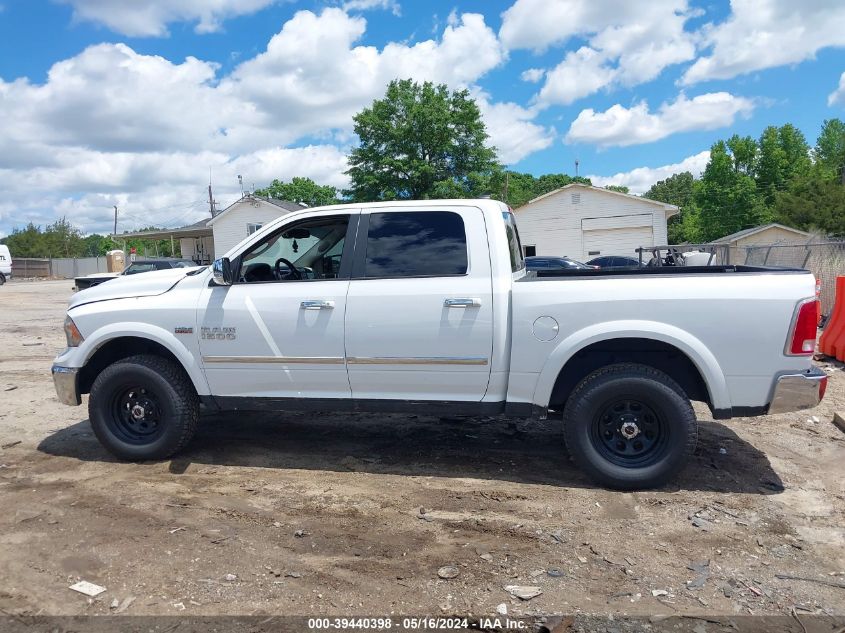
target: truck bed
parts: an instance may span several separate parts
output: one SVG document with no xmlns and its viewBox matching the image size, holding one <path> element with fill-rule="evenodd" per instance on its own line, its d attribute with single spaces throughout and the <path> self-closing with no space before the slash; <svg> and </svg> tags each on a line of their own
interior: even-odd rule
<svg viewBox="0 0 845 633">
<path fill-rule="evenodd" d="M 575 269 L 549 270 L 540 270 L 532 271 L 519 281 L 532 281 L 536 280 L 563 277 L 567 278 L 576 277 L 636 276 L 645 275 L 709 275 L 733 273 L 783 274 L 809 273 L 806 269 L 787 267 L 775 267 L 736 265 L 712 265 L 710 266 L 662 266 L 634 268 Z"/>
</svg>

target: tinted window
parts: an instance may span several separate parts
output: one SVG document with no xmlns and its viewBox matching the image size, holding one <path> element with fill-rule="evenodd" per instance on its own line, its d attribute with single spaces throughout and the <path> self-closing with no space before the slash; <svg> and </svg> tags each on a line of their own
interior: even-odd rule
<svg viewBox="0 0 845 633">
<path fill-rule="evenodd" d="M 365 276 L 383 278 L 418 276 L 441 276 L 466 274 L 468 265 L 465 227 L 461 216 L 451 212 L 392 212 L 392 213 L 370 213 L 366 257 Z"/>
</svg>

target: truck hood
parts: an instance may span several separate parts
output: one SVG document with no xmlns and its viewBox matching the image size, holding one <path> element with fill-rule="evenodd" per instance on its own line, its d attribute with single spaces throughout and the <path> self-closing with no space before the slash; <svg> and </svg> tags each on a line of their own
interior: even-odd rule
<svg viewBox="0 0 845 633">
<path fill-rule="evenodd" d="M 69 309 L 89 303 L 117 299 L 143 297 L 160 295 L 166 293 L 182 280 L 190 271 L 195 273 L 200 269 L 194 268 L 176 268 L 167 270 L 154 271 L 118 277 L 107 283 L 95 286 L 78 292 L 72 296 L 69 305 Z"/>
</svg>

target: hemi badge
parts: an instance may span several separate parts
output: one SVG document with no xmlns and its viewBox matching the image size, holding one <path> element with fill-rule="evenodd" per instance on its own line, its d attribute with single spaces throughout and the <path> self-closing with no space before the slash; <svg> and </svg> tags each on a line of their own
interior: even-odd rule
<svg viewBox="0 0 845 633">
<path fill-rule="evenodd" d="M 174 330 L 175 334 L 192 334 L 193 332 L 193 327 L 176 327 Z"/>
</svg>

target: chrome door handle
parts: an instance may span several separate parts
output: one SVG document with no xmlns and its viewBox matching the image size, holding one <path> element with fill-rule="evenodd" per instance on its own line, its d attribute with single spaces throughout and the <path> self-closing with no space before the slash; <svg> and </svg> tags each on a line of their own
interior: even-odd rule
<svg viewBox="0 0 845 633">
<path fill-rule="evenodd" d="M 313 310 L 334 309 L 334 301 L 314 300 L 306 300 L 301 302 L 300 308 L 306 310 Z"/>
<path fill-rule="evenodd" d="M 481 300 L 477 298 L 453 298 L 444 300 L 444 307 L 451 308 L 458 308 L 481 307 Z"/>
</svg>

